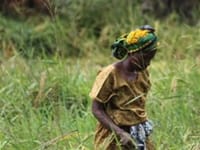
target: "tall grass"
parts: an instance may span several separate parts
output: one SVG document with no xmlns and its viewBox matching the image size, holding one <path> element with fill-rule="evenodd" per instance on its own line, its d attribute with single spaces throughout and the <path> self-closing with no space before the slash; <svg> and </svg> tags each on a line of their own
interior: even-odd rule
<svg viewBox="0 0 200 150">
<path fill-rule="evenodd" d="M 174 149 L 172 150 L 181 149 L 193 149 L 191 148 L 198 145 L 198 149 L 199 147 L 199 129 L 198 125 L 199 121 L 199 115 L 198 109 L 200 104 L 198 102 L 200 91 L 198 84 L 199 80 L 199 71 L 198 66 L 195 61 L 192 61 L 192 59 L 188 59 L 186 60 L 173 61 L 174 65 L 161 61 L 160 64 L 156 64 L 152 69 L 152 75 L 153 81 L 152 91 L 150 94 L 149 99 L 148 108 L 151 118 L 153 118 L 155 122 L 155 129 L 154 138 L 157 144 L 156 144 L 159 149 Z"/>
<path fill-rule="evenodd" d="M 52 20 L 43 16 L 34 16 L 23 20 L 12 19 L 1 15 L 0 24 L 0 54 L 0 125 L 0 149 L 5 150 L 36 150 L 40 149 L 65 150 L 92 150 L 96 121 L 91 112 L 91 100 L 88 95 L 97 72 L 100 68 L 115 61 L 111 56 L 110 51 L 110 44 L 114 41 L 116 37 L 135 28 L 146 22 L 143 18 L 137 1 L 133 2 L 127 0 L 123 1 L 118 0 L 109 2 L 101 0 L 91 1 L 66 1 L 58 0 L 55 9 L 56 17 Z M 158 150 L 166 150 L 198 150 L 200 147 L 200 129 L 198 125 L 200 124 L 199 112 L 200 80 L 200 56 L 199 49 L 200 31 L 197 25 L 192 27 L 176 21 L 177 15 L 173 14 L 165 20 L 161 21 L 150 17 L 147 23 L 155 27 L 159 39 L 160 45 L 157 55 L 150 68 L 152 87 L 148 96 L 147 107 L 149 118 L 153 120 L 155 124 L 155 129 L 152 137 Z"/>
<path fill-rule="evenodd" d="M 95 123 L 88 109 L 88 97 L 89 87 L 87 85 L 91 82 L 85 72 L 80 72 L 80 67 L 78 62 L 72 63 L 78 65 L 71 66 L 69 61 L 53 60 L 46 61 L 42 60 L 34 60 L 26 62 L 23 58 L 17 56 L 2 64 L 1 69 L 1 89 L 0 93 L 1 99 L 1 126 L 0 130 L 1 136 L 0 140 L 4 148 L 9 149 L 43 149 L 43 147 L 49 146 L 58 148 L 62 145 L 68 149 L 70 148 L 74 149 L 75 147 L 84 146 L 83 140 L 87 140 L 87 138 L 91 138 L 93 129 L 90 126 Z M 60 137 L 58 141 L 52 142 L 48 142 L 57 137 Z M 86 124 L 85 119 L 90 120 L 85 128 Z M 64 141 L 63 144 L 53 145 Z M 80 125 L 79 122 L 83 122 Z"/>
</svg>

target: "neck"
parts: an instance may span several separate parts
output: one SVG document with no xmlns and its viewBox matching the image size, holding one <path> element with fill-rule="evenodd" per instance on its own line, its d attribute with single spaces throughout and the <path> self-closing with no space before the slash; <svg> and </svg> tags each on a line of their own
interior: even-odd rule
<svg viewBox="0 0 200 150">
<path fill-rule="evenodd" d="M 125 60 L 121 62 L 123 67 L 124 67 L 126 72 L 129 73 L 133 73 L 137 71 L 137 69 L 133 64 L 132 66 L 131 60 L 127 59 L 125 59 Z"/>
<path fill-rule="evenodd" d="M 136 79 L 138 74 L 137 70 L 132 67 L 131 66 L 127 61 L 124 60 L 115 64 L 117 69 L 118 69 L 119 73 L 121 74 L 124 79 L 129 80 L 134 80 Z"/>
</svg>

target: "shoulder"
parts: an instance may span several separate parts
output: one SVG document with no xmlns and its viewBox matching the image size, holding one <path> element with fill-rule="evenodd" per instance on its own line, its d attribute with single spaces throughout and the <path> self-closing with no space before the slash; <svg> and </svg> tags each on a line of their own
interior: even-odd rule
<svg viewBox="0 0 200 150">
<path fill-rule="evenodd" d="M 109 100 L 109 96 L 111 95 L 113 87 L 113 81 L 114 83 L 113 76 L 114 67 L 113 65 L 109 65 L 109 66 L 103 68 L 99 71 L 97 76 L 95 80 L 92 88 L 89 95 L 92 99 L 96 99 L 101 102 L 105 102 Z"/>
<path fill-rule="evenodd" d="M 97 74 L 97 78 L 101 78 L 99 79 L 104 80 L 109 77 L 113 75 L 114 71 L 115 68 L 113 64 L 109 65 L 105 67 L 101 68 Z"/>
</svg>

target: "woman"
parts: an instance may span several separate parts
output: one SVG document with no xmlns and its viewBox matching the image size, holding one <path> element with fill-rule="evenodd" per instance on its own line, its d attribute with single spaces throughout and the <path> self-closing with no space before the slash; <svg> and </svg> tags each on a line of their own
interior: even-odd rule
<svg viewBox="0 0 200 150">
<path fill-rule="evenodd" d="M 151 150 L 155 149 L 149 139 L 149 135 L 152 130 L 152 125 L 150 121 L 148 121 L 146 110 L 145 111 L 146 95 L 150 88 L 149 74 L 148 73 L 147 68 L 154 57 L 156 53 L 157 38 L 152 27 L 148 25 L 145 25 L 140 28 L 130 32 L 130 33 L 123 36 L 116 40 L 112 46 L 112 50 L 113 56 L 121 60 L 102 69 L 97 76 L 92 89 L 89 96 L 93 99 L 92 104 L 92 111 L 94 115 L 98 121 L 98 125 L 96 130 L 95 139 L 95 149 L 100 150 L 116 150 L 120 149 L 125 150 L 144 149 Z"/>
</svg>

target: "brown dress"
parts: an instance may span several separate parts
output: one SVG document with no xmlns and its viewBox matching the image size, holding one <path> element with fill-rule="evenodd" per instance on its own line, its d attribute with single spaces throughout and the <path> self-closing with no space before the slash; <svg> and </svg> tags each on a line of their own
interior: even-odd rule
<svg viewBox="0 0 200 150">
<path fill-rule="evenodd" d="M 125 130 L 129 127 L 145 121 L 147 120 L 147 115 L 145 109 L 146 96 L 151 84 L 150 84 L 148 71 L 146 70 L 139 72 L 137 77 L 135 80 L 129 81 L 122 78 L 117 69 L 113 65 L 109 65 L 101 70 L 98 74 L 95 81 L 90 93 L 90 97 L 100 102 L 104 103 L 106 112 L 114 122 L 117 125 Z M 124 149 L 126 148 L 121 148 L 117 138 L 114 133 L 103 127 L 101 123 L 98 123 L 95 136 L 95 150 L 117 150 Z M 150 141 L 147 139 L 147 150 L 153 150 L 154 148 Z M 130 150 L 135 148 L 127 148 Z"/>
</svg>

